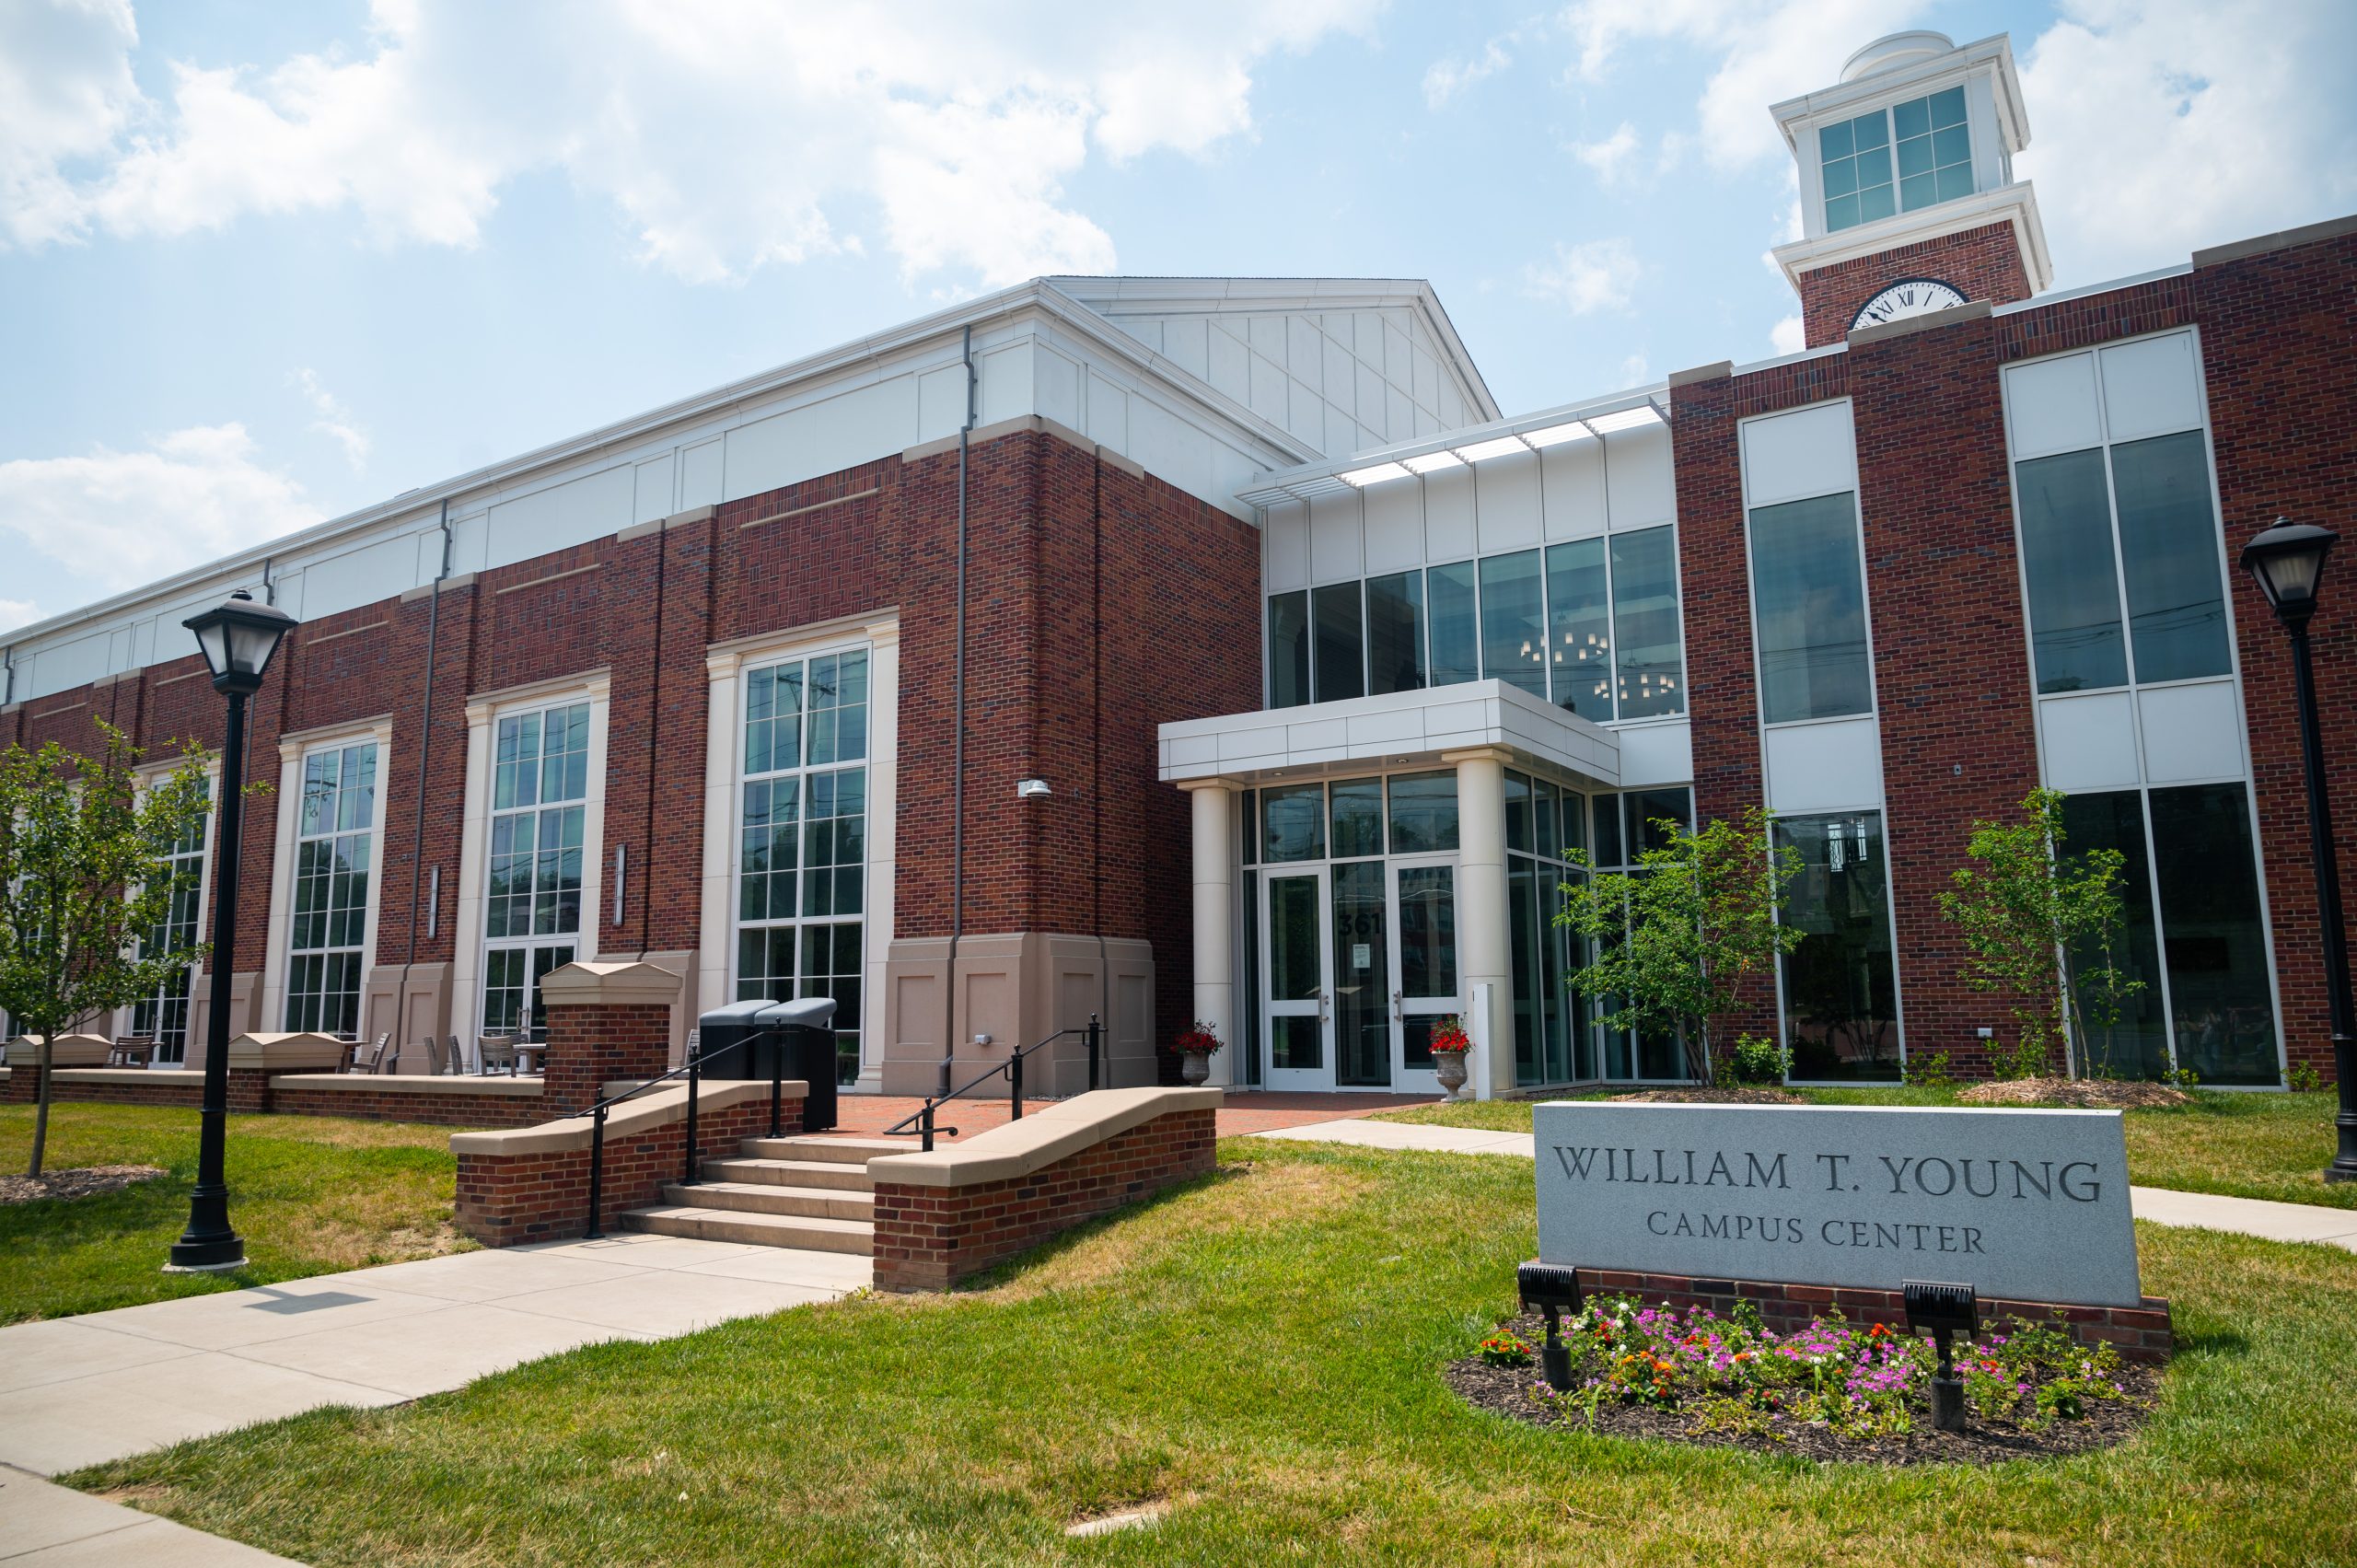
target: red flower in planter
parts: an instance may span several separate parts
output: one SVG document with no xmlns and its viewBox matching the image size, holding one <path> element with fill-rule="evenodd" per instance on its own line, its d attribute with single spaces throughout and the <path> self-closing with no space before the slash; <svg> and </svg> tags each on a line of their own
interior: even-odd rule
<svg viewBox="0 0 2357 1568">
<path fill-rule="evenodd" d="M 1223 1047 L 1211 1023 L 1197 1020 L 1175 1039 L 1174 1049 L 1183 1054 L 1211 1054 Z"/>
<path fill-rule="evenodd" d="M 1471 1042 L 1457 1015 L 1448 1015 L 1438 1018 L 1432 1027 L 1429 1048 L 1435 1052 L 1464 1052 L 1469 1051 Z"/>
</svg>

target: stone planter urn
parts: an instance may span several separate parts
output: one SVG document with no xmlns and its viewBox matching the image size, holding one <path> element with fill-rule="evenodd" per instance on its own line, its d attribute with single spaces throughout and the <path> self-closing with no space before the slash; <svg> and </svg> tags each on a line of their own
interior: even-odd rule
<svg viewBox="0 0 2357 1568">
<path fill-rule="evenodd" d="M 1450 1098 L 1457 1098 L 1468 1080 L 1466 1051 L 1435 1051 L 1434 1056 L 1436 1076 L 1440 1086 Z"/>
<path fill-rule="evenodd" d="M 1211 1053 L 1207 1051 L 1181 1051 L 1180 1055 L 1182 1082 L 1190 1086 L 1199 1086 L 1206 1082 L 1210 1074 Z"/>
</svg>

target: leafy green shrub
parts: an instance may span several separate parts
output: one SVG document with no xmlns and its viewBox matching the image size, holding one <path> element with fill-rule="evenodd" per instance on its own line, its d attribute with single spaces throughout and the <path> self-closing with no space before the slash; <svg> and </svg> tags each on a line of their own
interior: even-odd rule
<svg viewBox="0 0 2357 1568">
<path fill-rule="evenodd" d="M 2312 1063 L 2299 1062 L 2291 1064 L 2285 1074 L 2285 1086 L 2295 1092 L 2310 1093 L 2321 1091 L 2323 1086 L 2321 1074 Z"/>
<path fill-rule="evenodd" d="M 1949 1052 L 1940 1051 L 1920 1064 L 1910 1060 L 1902 1069 L 1902 1082 L 1908 1086 L 1940 1090 L 1953 1088 L 1956 1081 L 1951 1072 Z"/>
<path fill-rule="evenodd" d="M 1781 1085 L 1790 1071 L 1790 1052 L 1774 1041 L 1747 1032 L 1739 1035 L 1724 1067 L 1723 1075 L 1729 1085 Z"/>
</svg>

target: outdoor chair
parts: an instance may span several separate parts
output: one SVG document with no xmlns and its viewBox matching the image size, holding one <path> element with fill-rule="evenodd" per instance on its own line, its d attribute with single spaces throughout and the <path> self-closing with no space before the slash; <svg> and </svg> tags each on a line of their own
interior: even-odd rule
<svg viewBox="0 0 2357 1568">
<path fill-rule="evenodd" d="M 389 1072 L 397 1053 L 391 1050 L 389 1031 L 380 1033 L 373 1043 L 362 1071 L 371 1074 L 383 1074 Z"/>
<path fill-rule="evenodd" d="M 356 1041 L 345 1038 L 343 1042 L 338 1064 L 335 1071 L 340 1074 L 352 1072 L 354 1068 L 357 1047 Z"/>
<path fill-rule="evenodd" d="M 109 1054 L 108 1066 L 129 1066 L 145 1068 L 150 1065 L 157 1042 L 152 1039 L 133 1036 L 116 1038 Z"/>
<path fill-rule="evenodd" d="M 465 1051 L 459 1037 L 455 1033 L 447 1036 L 447 1073 L 452 1075 L 466 1075 L 469 1070 Z"/>
<path fill-rule="evenodd" d="M 515 1076 L 517 1070 L 517 1058 L 514 1038 L 510 1036 L 484 1036 L 480 1038 L 479 1051 L 482 1073 L 487 1075 L 497 1072 Z"/>
</svg>

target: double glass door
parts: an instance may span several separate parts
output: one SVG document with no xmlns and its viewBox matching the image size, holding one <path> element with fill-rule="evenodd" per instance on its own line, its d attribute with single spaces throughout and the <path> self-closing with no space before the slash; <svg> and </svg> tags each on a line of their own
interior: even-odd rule
<svg viewBox="0 0 2357 1568">
<path fill-rule="evenodd" d="M 1263 881 L 1263 1039 L 1269 1043 L 1265 1082 L 1271 1089 L 1437 1088 L 1429 1040 L 1434 1020 L 1459 1010 L 1454 859 L 1349 861 L 1270 873 Z"/>
</svg>

